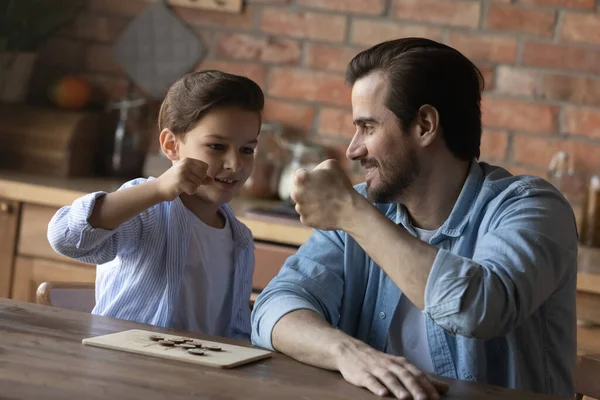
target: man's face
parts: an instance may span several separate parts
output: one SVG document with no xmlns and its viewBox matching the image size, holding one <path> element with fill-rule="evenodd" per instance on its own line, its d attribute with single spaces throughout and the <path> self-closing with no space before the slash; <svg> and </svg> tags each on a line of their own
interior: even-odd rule
<svg viewBox="0 0 600 400">
<path fill-rule="evenodd" d="M 397 117 L 385 106 L 388 80 L 383 72 L 374 72 L 356 81 L 352 90 L 352 98 L 353 118 L 356 129 L 353 139 L 347 150 L 347 157 L 353 160 L 359 160 L 366 170 L 367 196 L 369 201 L 382 203 L 397 202 L 420 174 L 420 165 L 416 149 L 411 136 L 403 132 Z"/>
</svg>

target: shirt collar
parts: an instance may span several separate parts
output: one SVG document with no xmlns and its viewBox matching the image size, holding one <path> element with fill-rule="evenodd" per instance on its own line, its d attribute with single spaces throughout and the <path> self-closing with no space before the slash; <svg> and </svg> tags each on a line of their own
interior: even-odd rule
<svg viewBox="0 0 600 400">
<path fill-rule="evenodd" d="M 484 174 L 479 162 L 473 161 L 470 167 L 469 172 L 461 190 L 460 194 L 454 206 L 450 215 L 438 231 L 432 238 L 432 242 L 440 235 L 444 235 L 450 237 L 457 237 L 461 235 L 469 220 L 472 208 L 481 190 L 484 179 Z M 417 235 L 410 222 L 408 211 L 404 205 L 398 203 L 395 207 L 389 207 L 386 213 L 386 215 L 398 224 L 402 224 L 412 235 Z"/>
</svg>

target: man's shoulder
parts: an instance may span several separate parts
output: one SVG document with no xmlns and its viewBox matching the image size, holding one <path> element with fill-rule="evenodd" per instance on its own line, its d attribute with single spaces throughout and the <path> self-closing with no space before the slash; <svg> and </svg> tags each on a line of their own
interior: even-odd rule
<svg viewBox="0 0 600 400">
<path fill-rule="evenodd" d="M 549 195 L 557 195 L 562 197 L 561 192 L 546 180 L 538 176 L 527 174 L 522 174 L 514 175 L 503 167 L 493 165 L 483 162 L 478 162 L 483 172 L 484 176 L 482 187 L 483 190 L 490 190 L 499 195 L 518 195 L 524 193 L 538 194 L 543 192 Z"/>
</svg>

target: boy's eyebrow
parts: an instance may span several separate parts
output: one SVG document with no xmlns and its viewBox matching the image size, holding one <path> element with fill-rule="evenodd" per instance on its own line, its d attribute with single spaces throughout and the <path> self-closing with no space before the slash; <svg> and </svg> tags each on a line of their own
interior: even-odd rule
<svg viewBox="0 0 600 400">
<path fill-rule="evenodd" d="M 229 141 L 230 139 L 223 136 L 212 134 L 205 137 L 210 138 L 225 141 Z M 246 143 L 249 144 L 256 144 L 258 143 L 258 139 L 255 139 L 248 142 Z"/>
</svg>

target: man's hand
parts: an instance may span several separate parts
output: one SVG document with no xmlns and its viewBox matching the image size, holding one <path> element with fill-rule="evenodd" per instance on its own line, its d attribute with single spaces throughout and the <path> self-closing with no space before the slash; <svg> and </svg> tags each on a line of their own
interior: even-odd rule
<svg viewBox="0 0 600 400">
<path fill-rule="evenodd" d="M 352 340 L 350 344 L 346 343 L 340 347 L 336 357 L 336 366 L 346 381 L 356 386 L 363 387 L 380 396 L 391 395 L 399 399 L 410 399 L 419 400 L 432 399 L 436 400 L 440 398 L 439 394 L 447 393 L 449 385 L 444 382 L 427 375 L 408 362 L 405 358 L 382 353 L 357 340 Z"/>
<path fill-rule="evenodd" d="M 335 160 L 326 160 L 309 172 L 304 169 L 298 170 L 293 178 L 295 186 L 291 194 L 291 198 L 296 204 L 295 208 L 300 215 L 303 224 L 313 228 L 324 230 L 331 230 L 344 229 L 355 214 L 354 209 L 357 202 L 365 199 L 356 192 L 346 174 Z"/>
<path fill-rule="evenodd" d="M 156 179 L 157 187 L 160 196 L 163 201 L 171 201 L 181 194 L 184 193 L 191 195 L 195 194 L 200 186 L 211 182 L 212 178 L 207 176 L 208 164 L 199 160 L 191 158 L 184 158 L 176 163 L 159 177 Z"/>
</svg>

